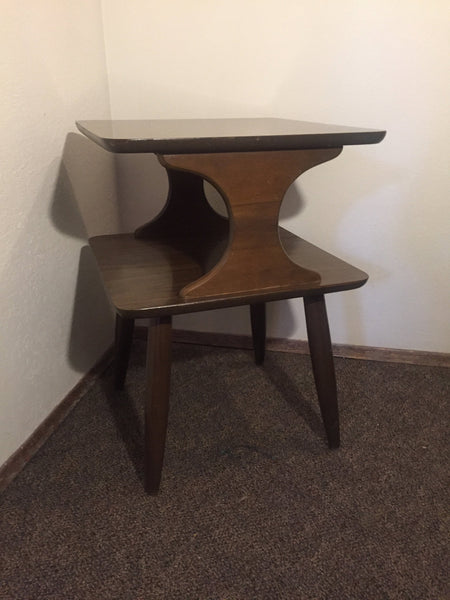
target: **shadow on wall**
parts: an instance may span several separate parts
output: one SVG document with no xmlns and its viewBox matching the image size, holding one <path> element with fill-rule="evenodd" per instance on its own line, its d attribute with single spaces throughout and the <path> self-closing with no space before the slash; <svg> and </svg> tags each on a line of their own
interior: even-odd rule
<svg viewBox="0 0 450 600">
<path fill-rule="evenodd" d="M 114 157 L 79 135 L 72 133 L 67 136 L 50 210 L 50 217 L 57 230 L 69 237 L 82 241 L 87 241 L 88 237 L 104 233 L 112 233 L 121 231 L 120 211 L 116 201 Z M 81 247 L 74 298 L 69 345 L 67 352 L 69 362 L 73 368 L 80 372 L 87 372 L 113 341 L 113 314 L 99 277 L 93 256 L 88 245 Z"/>
<path fill-rule="evenodd" d="M 121 212 L 116 191 L 116 179 L 114 155 L 97 146 L 80 134 L 70 133 L 66 138 L 54 200 L 51 209 L 51 217 L 58 230 L 72 237 L 83 239 L 97 235 L 120 232 L 122 229 Z"/>
<path fill-rule="evenodd" d="M 144 153 L 140 154 L 114 154 L 119 214 L 122 230 L 128 232 L 132 232 L 138 227 L 154 218 L 161 210 L 166 202 L 168 191 L 168 180 L 165 169 L 160 165 L 155 155 Z"/>
<path fill-rule="evenodd" d="M 99 357 L 111 345 L 113 340 L 114 322 L 113 313 L 107 297 L 102 286 L 95 261 L 89 246 L 85 246 L 81 248 L 72 317 L 70 339 L 68 351 L 68 358 L 72 367 L 81 372 L 87 372 L 92 366 L 94 357 Z"/>
</svg>

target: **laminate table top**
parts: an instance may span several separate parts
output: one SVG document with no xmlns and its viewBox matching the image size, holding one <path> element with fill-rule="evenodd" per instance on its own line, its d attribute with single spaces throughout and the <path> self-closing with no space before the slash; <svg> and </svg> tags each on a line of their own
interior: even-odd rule
<svg viewBox="0 0 450 600">
<path fill-rule="evenodd" d="M 386 132 L 382 130 L 360 128 L 275 118 L 230 118 L 224 119 L 99 120 L 77 121 L 77 127 L 82 133 L 108 151 L 118 153 L 140 153 L 173 154 L 239 152 L 303 149 L 332 148 L 348 145 L 372 144 L 380 142 L 384 137 Z"/>
</svg>

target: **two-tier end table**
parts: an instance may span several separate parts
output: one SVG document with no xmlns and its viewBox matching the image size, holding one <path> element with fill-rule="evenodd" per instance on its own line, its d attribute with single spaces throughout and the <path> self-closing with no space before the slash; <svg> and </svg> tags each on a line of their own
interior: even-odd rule
<svg viewBox="0 0 450 600">
<path fill-rule="evenodd" d="M 103 282 L 116 313 L 116 354 L 115 381 L 118 388 L 124 385 L 135 318 L 149 318 L 145 436 L 146 490 L 156 494 L 160 484 L 168 418 L 171 357 L 171 315 L 249 304 L 256 363 L 263 363 L 265 343 L 265 302 L 303 296 L 311 358 L 320 407 L 329 446 L 339 446 L 339 421 L 334 367 L 324 294 L 361 287 L 369 277 L 365 273 L 280 227 L 278 221 L 281 202 L 289 186 L 306 170 L 337 157 L 345 145 L 379 143 L 385 135 L 384 131 L 354 128 L 278 119 L 196 119 L 192 120 L 82 121 L 77 123 L 79 130 L 98 145 L 113 153 L 154 153 L 167 172 L 169 183 L 168 199 L 162 211 L 154 220 L 139 227 L 134 233 L 100 236 L 89 239 Z M 204 194 L 204 181 L 209 181 L 221 195 L 228 210 L 228 218 L 221 216 L 211 208 Z"/>
</svg>

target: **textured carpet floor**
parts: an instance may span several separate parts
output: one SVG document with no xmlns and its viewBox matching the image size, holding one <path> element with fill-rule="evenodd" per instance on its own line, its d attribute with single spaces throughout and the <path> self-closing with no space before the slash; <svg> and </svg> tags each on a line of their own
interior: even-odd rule
<svg viewBox="0 0 450 600">
<path fill-rule="evenodd" d="M 140 405 L 144 384 L 144 345 L 137 341 L 125 393 L 111 394 L 107 377 L 90 389 L 58 430 L 1 497 L 1 600 L 97 599 L 234 600 L 317 599 L 322 600 L 448 599 L 450 593 L 447 581 L 448 497 L 448 452 L 447 427 L 448 373 L 445 369 L 336 359 L 341 408 L 342 449 L 330 452 L 325 444 L 308 357 L 270 352 L 263 368 L 254 366 L 250 352 L 175 344 L 171 409 L 163 482 L 159 497 L 147 497 L 142 490 L 142 409 Z"/>
</svg>

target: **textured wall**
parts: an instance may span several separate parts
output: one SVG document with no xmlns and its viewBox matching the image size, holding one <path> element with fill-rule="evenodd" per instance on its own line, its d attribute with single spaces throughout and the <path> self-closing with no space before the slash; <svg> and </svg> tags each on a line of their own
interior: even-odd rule
<svg viewBox="0 0 450 600">
<path fill-rule="evenodd" d="M 446 0 L 405 0 L 300 2 L 296 0 L 275 0 L 212 2 L 201 0 L 166 2 L 135 0 L 125 5 L 118 0 L 104 2 L 105 35 L 112 110 L 114 118 L 151 118 L 265 115 L 388 129 L 387 138 L 378 146 L 346 148 L 338 159 L 307 172 L 290 190 L 281 211 L 287 227 L 369 272 L 371 280 L 363 289 L 330 297 L 329 304 L 333 338 L 336 342 L 437 351 L 449 351 L 448 233 L 449 211 L 448 149 L 450 88 L 448 38 L 450 12 Z M 133 208 L 128 221 L 129 228 L 153 211 L 163 193 L 155 188 L 161 179 L 149 158 L 127 157 L 119 163 L 120 190 Z M 271 307 L 269 328 L 272 336 L 305 338 L 301 303 L 292 301 L 281 310 L 276 304 Z M 247 328 L 247 315 L 239 309 L 230 312 L 180 318 L 179 326 L 237 332 Z M 152 194 L 136 185 L 135 173 L 144 165 L 143 183 L 152 181 Z"/>
<path fill-rule="evenodd" d="M 115 229 L 118 225 L 115 213 L 111 156 L 94 149 L 74 132 L 74 119 L 109 117 L 109 106 L 100 5 L 99 0 L 19 2 L 6 0 L 2 2 L 0 30 L 0 129 L 0 421 L 0 465 L 24 441 L 103 353 L 110 339 L 110 316 L 89 253 L 84 250 L 86 230 Z"/>
</svg>

